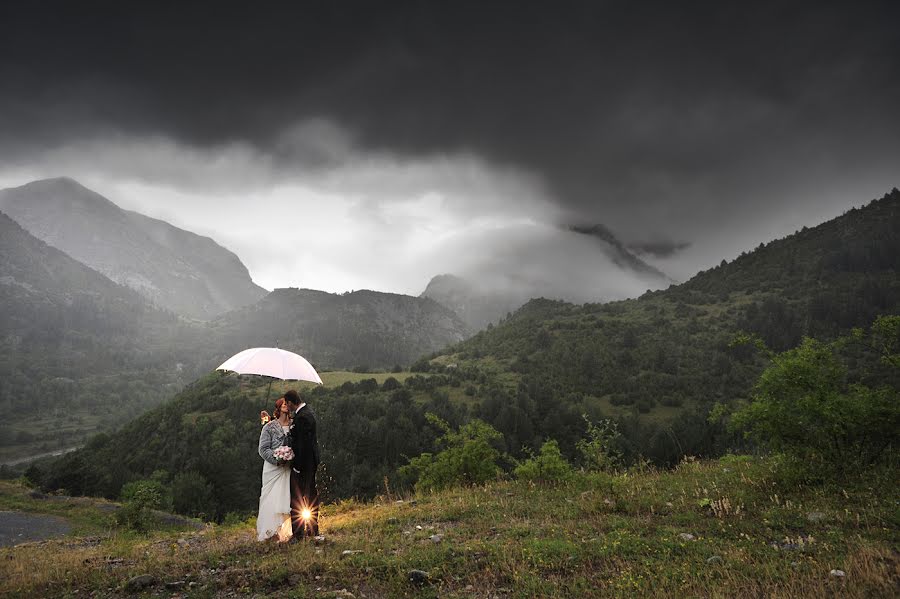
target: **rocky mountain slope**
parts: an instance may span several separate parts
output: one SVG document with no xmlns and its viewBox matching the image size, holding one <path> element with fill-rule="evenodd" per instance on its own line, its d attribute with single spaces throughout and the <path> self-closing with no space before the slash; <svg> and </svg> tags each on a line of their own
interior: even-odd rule
<svg viewBox="0 0 900 599">
<path fill-rule="evenodd" d="M 205 320 L 260 299 L 267 292 L 253 283 L 246 268 L 235 255 L 212 240 L 178 228 L 163 221 L 122 209 L 104 197 L 67 178 L 39 180 L 17 188 L 0 190 L 0 209 L 37 237 L 105 275 L 114 281 L 133 289 L 156 305 L 187 317 Z"/>
</svg>

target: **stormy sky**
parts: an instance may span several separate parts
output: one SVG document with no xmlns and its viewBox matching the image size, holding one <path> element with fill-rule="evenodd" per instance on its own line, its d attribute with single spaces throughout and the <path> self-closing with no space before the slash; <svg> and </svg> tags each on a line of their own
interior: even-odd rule
<svg viewBox="0 0 900 599">
<path fill-rule="evenodd" d="M 838 215 L 900 184 L 900 2 L 866 2 L 419 2 L 329 1 L 241 4 L 211 3 L 36 2 L 0 6 L 0 188 L 67 174 L 126 207 L 212 237 L 237 253 L 263 287 L 303 286 L 333 291 L 366 288 L 418 294 L 433 274 L 497 269 L 543 277 L 549 286 L 589 285 L 568 296 L 640 294 L 646 282 L 617 271 L 564 227 L 604 224 L 654 265 L 679 280 L 766 241 Z"/>
</svg>

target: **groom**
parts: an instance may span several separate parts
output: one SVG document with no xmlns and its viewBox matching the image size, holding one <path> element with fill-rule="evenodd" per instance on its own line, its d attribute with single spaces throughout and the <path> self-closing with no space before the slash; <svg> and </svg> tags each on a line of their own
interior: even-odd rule
<svg viewBox="0 0 900 599">
<path fill-rule="evenodd" d="M 296 390 L 289 390 L 284 396 L 288 411 L 294 417 L 290 428 L 291 444 L 295 457 L 291 467 L 291 498 L 293 538 L 298 540 L 306 536 L 318 536 L 319 497 L 316 486 L 316 471 L 320 461 L 320 456 L 316 433 L 316 420 L 313 411 L 300 397 Z"/>
</svg>

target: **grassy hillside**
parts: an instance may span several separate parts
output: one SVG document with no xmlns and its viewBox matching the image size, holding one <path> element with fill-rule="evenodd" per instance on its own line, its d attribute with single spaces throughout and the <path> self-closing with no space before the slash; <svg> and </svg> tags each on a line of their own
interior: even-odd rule
<svg viewBox="0 0 900 599">
<path fill-rule="evenodd" d="M 327 542 L 289 546 L 260 545 L 255 541 L 253 520 L 194 532 L 156 533 L 144 537 L 109 527 L 93 539 L 68 538 L 0 550 L 0 594 L 7 597 L 122 596 L 128 581 L 142 574 L 151 576 L 150 593 L 188 592 L 191 596 L 354 597 L 635 597 L 707 596 L 714 597 L 891 597 L 900 583 L 900 521 L 893 492 L 900 483 L 895 466 L 875 473 L 863 484 L 847 482 L 821 487 L 797 485 L 777 461 L 732 456 L 709 462 L 686 461 L 672 471 L 636 470 L 618 475 L 580 474 L 569 483 L 547 486 L 508 481 L 411 497 L 382 496 L 369 503 L 345 502 L 325 505 L 320 526 Z M 0 486 L 0 505 L 41 512 L 48 502 L 27 498 L 25 488 Z M 428 574 L 423 584 L 409 582 L 413 569 Z"/>
</svg>

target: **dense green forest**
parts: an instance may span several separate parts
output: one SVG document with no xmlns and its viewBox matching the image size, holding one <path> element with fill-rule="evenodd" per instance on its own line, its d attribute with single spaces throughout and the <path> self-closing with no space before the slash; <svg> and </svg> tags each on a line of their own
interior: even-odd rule
<svg viewBox="0 0 900 599">
<path fill-rule="evenodd" d="M 477 417 L 499 431 L 508 469 L 549 438 L 557 441 L 563 456 L 574 460 L 589 423 L 613 419 L 622 435 L 617 449 L 627 462 L 645 458 L 665 466 L 687 456 L 715 456 L 730 450 L 751 448 L 743 437 L 725 426 L 727 412 L 746 403 L 770 357 L 754 343 L 735 343 L 743 330 L 779 352 L 790 348 L 809 335 L 827 341 L 856 327 L 868 327 L 879 314 L 900 314 L 900 281 L 896 272 L 900 231 L 900 193 L 896 189 L 883 198 L 822 225 L 760 247 L 732 262 L 702 273 L 686 284 L 619 303 L 578 305 L 535 299 L 499 325 L 412 365 L 417 375 L 378 383 L 373 379 L 305 391 L 319 418 L 325 466 L 322 476 L 327 497 L 369 496 L 386 488 L 411 484 L 397 470 L 410 459 L 431 450 L 442 431 L 429 424 L 425 414 L 434 413 L 453 427 Z M 151 478 L 168 490 L 177 510 L 214 517 L 255 509 L 261 464 L 255 450 L 262 389 L 253 382 L 216 374 L 201 379 L 172 401 L 128 425 L 119 434 L 97 437 L 83 450 L 29 471 L 29 476 L 46 488 L 116 497 L 125 482 Z M 843 356 L 849 383 L 874 376 L 887 385 L 897 381 L 873 368 L 873 352 L 848 349 Z"/>
</svg>

